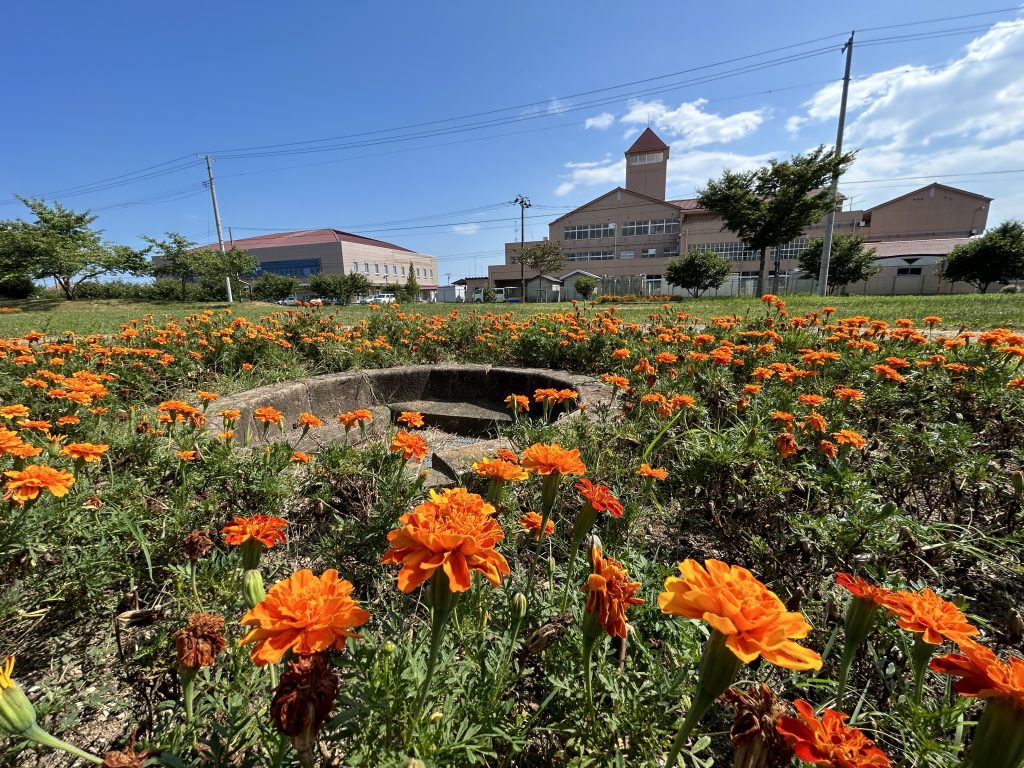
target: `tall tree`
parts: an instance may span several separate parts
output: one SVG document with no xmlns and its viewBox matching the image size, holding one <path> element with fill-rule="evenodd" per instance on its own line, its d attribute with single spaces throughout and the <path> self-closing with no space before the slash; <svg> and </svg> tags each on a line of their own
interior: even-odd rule
<svg viewBox="0 0 1024 768">
<path fill-rule="evenodd" d="M 691 249 L 687 254 L 668 263 L 665 271 L 667 282 L 688 291 L 695 299 L 708 289 L 721 287 L 732 271 L 731 263 L 712 250 Z"/>
<path fill-rule="evenodd" d="M 260 301 L 276 302 L 298 293 L 301 285 L 296 278 L 269 272 L 265 272 L 252 283 L 253 298 Z"/>
<path fill-rule="evenodd" d="M 838 288 L 849 284 L 868 280 L 880 270 L 875 264 L 876 248 L 865 249 L 863 238 L 839 233 L 834 236 L 829 262 L 828 293 L 832 294 Z M 818 238 L 811 241 L 807 247 L 799 254 L 799 265 L 804 277 L 815 279 L 819 277 L 821 260 L 823 249 L 823 239 Z"/>
<path fill-rule="evenodd" d="M 208 252 L 196 250 L 196 243 L 177 232 L 165 232 L 166 240 L 161 240 L 148 236 L 141 236 L 148 245 L 145 252 L 154 254 L 152 271 L 156 276 L 178 279 L 181 286 L 181 300 L 185 301 L 187 297 L 187 283 L 197 279 L 203 274 L 204 262 Z"/>
<path fill-rule="evenodd" d="M 0 222 L 0 277 L 26 275 L 38 279 L 52 278 L 70 301 L 75 299 L 78 286 L 83 282 L 108 274 L 123 274 L 142 275 L 148 272 L 149 264 L 142 251 L 102 241 L 101 231 L 91 228 L 96 217 L 88 212 L 77 212 L 65 208 L 59 203 L 47 204 L 44 200 L 20 198 L 36 218 L 32 223 L 18 220 Z"/>
<path fill-rule="evenodd" d="M 829 187 L 833 174 L 841 175 L 853 161 L 855 153 L 846 153 L 837 157 L 833 150 L 823 145 L 806 155 L 795 155 L 788 161 L 771 160 L 767 166 L 748 172 L 725 171 L 719 180 L 709 180 L 706 187 L 698 191 L 698 204 L 720 216 L 723 221 L 723 230 L 731 230 L 750 248 L 760 253 L 757 288 L 759 295 L 764 293 L 768 272 L 767 252 L 770 247 L 778 247 L 799 236 L 805 227 L 818 221 L 836 204 Z"/>
<path fill-rule="evenodd" d="M 546 274 L 563 269 L 565 262 L 560 241 L 553 241 L 545 240 L 524 247 L 514 258 L 514 262 L 523 264 L 525 268 L 533 271 L 540 275 Z M 521 301 L 526 302 L 524 285 L 524 295 Z"/>
<path fill-rule="evenodd" d="M 413 302 L 418 298 L 419 292 L 419 284 L 416 277 L 414 264 L 410 262 L 408 271 L 407 280 L 404 287 L 402 301 Z"/>
<path fill-rule="evenodd" d="M 952 281 L 963 281 L 976 286 L 981 293 L 985 293 L 993 282 L 1006 282 L 1017 279 L 1024 279 L 1024 223 L 1017 221 L 1006 221 L 977 238 L 955 247 L 945 262 L 942 278 Z"/>
</svg>

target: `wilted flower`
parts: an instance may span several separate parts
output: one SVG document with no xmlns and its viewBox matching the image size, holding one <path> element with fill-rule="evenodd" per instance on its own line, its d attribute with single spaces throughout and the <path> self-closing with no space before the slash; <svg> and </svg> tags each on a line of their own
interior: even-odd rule
<svg viewBox="0 0 1024 768">
<path fill-rule="evenodd" d="M 777 697 L 766 684 L 749 684 L 745 691 L 737 688 L 729 688 L 723 695 L 724 701 L 734 709 L 735 714 L 729 733 L 735 752 L 734 764 L 759 768 L 785 768 L 791 764 L 794 753 L 784 738 L 776 729 L 779 718 L 788 712 L 785 702 Z"/>
<path fill-rule="evenodd" d="M 328 653 L 318 653 L 313 655 L 301 657 L 295 662 L 289 662 L 274 695 L 270 708 L 271 719 L 279 732 L 290 737 L 303 765 L 312 765 L 312 752 L 323 724 L 327 721 L 333 708 L 339 685 L 337 677 L 329 662 Z"/>
<path fill-rule="evenodd" d="M 186 627 L 178 630 L 174 636 L 179 668 L 196 669 L 214 665 L 216 656 L 226 648 L 227 642 L 223 635 L 224 620 L 221 616 L 204 613 L 194 613 L 189 616 Z"/>
<path fill-rule="evenodd" d="M 205 530 L 193 530 L 183 538 L 183 549 L 188 559 L 194 561 L 204 556 L 212 547 L 212 542 L 208 534 Z"/>
</svg>

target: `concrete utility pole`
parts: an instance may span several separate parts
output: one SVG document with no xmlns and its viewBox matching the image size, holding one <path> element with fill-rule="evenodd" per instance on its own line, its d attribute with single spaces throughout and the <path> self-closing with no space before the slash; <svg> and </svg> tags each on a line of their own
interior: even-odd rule
<svg viewBox="0 0 1024 768">
<path fill-rule="evenodd" d="M 831 189 L 833 204 L 826 217 L 821 260 L 820 265 L 818 291 L 821 296 L 828 296 L 828 283 L 829 265 L 833 238 L 835 214 L 835 207 L 834 203 L 838 189 L 839 174 L 833 174 Z M 854 42 L 854 32 L 851 30 L 851 34 L 843 49 L 846 54 L 845 69 L 835 151 L 837 159 L 841 156 L 843 139 Z"/>
<path fill-rule="evenodd" d="M 221 254 L 225 254 L 225 247 L 223 238 L 213 177 L 211 157 L 207 154 L 205 158 L 208 175 L 208 182 L 211 195 L 214 217 L 218 239 L 219 247 Z M 225 275 L 227 302 L 232 304 L 233 300 L 230 275 Z"/>
<path fill-rule="evenodd" d="M 519 254 L 519 258 L 521 267 L 521 303 L 526 303 L 526 289 L 525 266 L 523 260 L 523 252 L 525 248 L 525 230 L 524 225 L 525 213 L 525 209 L 532 206 L 529 199 L 520 194 L 512 202 L 519 205 L 521 209 L 520 234 L 521 238 L 521 246 Z"/>
</svg>

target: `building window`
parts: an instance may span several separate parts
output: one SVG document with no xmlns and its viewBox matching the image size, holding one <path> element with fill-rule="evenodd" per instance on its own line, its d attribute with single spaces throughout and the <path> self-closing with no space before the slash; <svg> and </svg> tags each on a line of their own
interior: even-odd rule
<svg viewBox="0 0 1024 768">
<path fill-rule="evenodd" d="M 564 240 L 575 240 L 605 238 L 614 236 L 615 224 L 597 224 L 595 225 L 580 225 L 568 226 L 564 228 Z"/>
<path fill-rule="evenodd" d="M 369 274 L 369 265 L 368 261 L 363 263 L 363 268 L 364 274 Z"/>
<path fill-rule="evenodd" d="M 401 268 L 401 275 L 402 277 L 406 277 L 406 269 L 403 265 Z"/>
<path fill-rule="evenodd" d="M 627 251 L 622 251 L 618 254 L 620 259 L 631 259 L 635 258 L 635 251 L 629 250 Z"/>
<path fill-rule="evenodd" d="M 565 261 L 585 261 L 610 260 L 614 258 L 614 253 L 609 250 L 607 251 L 594 251 L 571 253 L 565 255 Z"/>
<path fill-rule="evenodd" d="M 383 268 L 383 273 L 386 278 L 389 274 L 389 269 L 387 264 L 385 264 Z"/>
<path fill-rule="evenodd" d="M 262 262 L 259 269 L 263 272 L 267 272 L 290 277 L 305 277 L 321 273 L 321 263 L 320 259 L 301 259 L 299 260 L 286 260 Z"/>
<path fill-rule="evenodd" d="M 779 259 L 797 259 L 803 251 L 807 248 L 810 240 L 806 237 L 798 237 L 778 248 L 777 253 Z"/>
<path fill-rule="evenodd" d="M 380 265 L 376 263 L 374 265 L 374 270 L 375 274 L 379 275 L 380 273 Z"/>
<path fill-rule="evenodd" d="M 918 276 L 922 274 L 922 267 L 901 267 L 897 269 L 897 276 Z"/>
<path fill-rule="evenodd" d="M 636 165 L 653 164 L 662 162 L 664 158 L 664 152 L 653 152 L 649 153 L 637 154 L 630 156 L 630 165 Z"/>
<path fill-rule="evenodd" d="M 429 271 L 429 275 L 432 279 L 434 276 L 434 274 L 432 269 L 430 269 Z"/>
<path fill-rule="evenodd" d="M 690 250 L 707 251 L 714 251 L 720 256 L 731 261 L 755 261 L 759 260 L 760 256 L 758 252 L 751 250 L 743 243 L 737 242 L 730 243 L 706 243 L 691 245 Z"/>
<path fill-rule="evenodd" d="M 656 248 L 648 248 L 640 252 L 640 258 L 654 258 L 657 256 L 657 252 Z"/>
<path fill-rule="evenodd" d="M 679 221 L 676 219 L 667 218 L 665 219 L 641 220 L 637 221 L 628 221 L 623 225 L 622 232 L 623 236 L 642 236 L 660 234 L 669 234 L 678 233 L 679 229 Z"/>
<path fill-rule="evenodd" d="M 358 262 L 353 262 L 351 272 L 356 274 L 359 270 L 359 266 Z"/>
<path fill-rule="evenodd" d="M 671 246 L 663 248 L 663 255 L 670 258 L 679 257 L 679 246 Z"/>
</svg>

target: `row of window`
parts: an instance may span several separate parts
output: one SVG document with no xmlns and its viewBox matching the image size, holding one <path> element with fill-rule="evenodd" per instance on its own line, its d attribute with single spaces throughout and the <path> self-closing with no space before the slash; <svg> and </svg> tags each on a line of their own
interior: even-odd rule
<svg viewBox="0 0 1024 768">
<path fill-rule="evenodd" d="M 564 228 L 564 240 L 594 239 L 614 236 L 615 228 L 615 223 L 609 224 L 584 225 L 568 226 Z"/>
<path fill-rule="evenodd" d="M 565 261 L 588 261 L 607 260 L 614 259 L 614 251 L 606 250 L 608 251 L 591 251 L 566 254 Z"/>
<path fill-rule="evenodd" d="M 609 260 L 616 258 L 613 250 L 601 250 L 599 251 L 590 251 L 569 253 L 564 256 L 566 261 L 586 261 Z M 619 252 L 618 259 L 652 258 L 657 258 L 659 255 L 656 248 L 646 248 L 638 253 L 634 250 L 623 250 Z M 667 246 L 662 249 L 661 257 L 673 258 L 679 255 L 679 246 Z"/>
<path fill-rule="evenodd" d="M 377 263 L 372 264 L 374 274 L 386 277 L 404 278 L 408 275 L 405 265 L 392 265 L 384 264 L 382 272 L 381 264 Z M 432 269 L 415 267 L 415 271 L 417 278 L 434 278 L 434 274 Z M 362 262 L 362 270 L 364 274 L 370 274 L 371 263 L 367 262 Z M 356 273 L 360 271 L 360 262 L 353 262 L 351 272 Z"/>
<path fill-rule="evenodd" d="M 691 245 L 689 250 L 714 251 L 722 257 L 731 261 L 757 261 L 760 257 L 759 252 L 750 249 L 743 243 L 737 242 L 729 243 L 704 243 Z M 799 237 L 777 248 L 779 260 L 796 259 L 809 244 L 809 239 L 805 237 Z M 774 261 L 774 252 L 770 258 Z"/>
<path fill-rule="evenodd" d="M 321 259 L 298 259 L 296 260 L 288 260 L 266 261 L 260 263 L 260 271 L 291 277 L 305 277 L 321 273 Z"/>
<path fill-rule="evenodd" d="M 622 236 L 637 236 L 661 234 L 671 234 L 679 232 L 679 219 L 666 218 L 641 221 L 628 221 L 623 225 L 622 232 Z"/>
<path fill-rule="evenodd" d="M 630 155 L 630 164 L 635 165 L 654 164 L 662 162 L 664 159 L 664 152 L 658 152 Z"/>
</svg>

